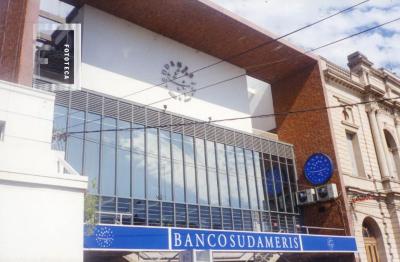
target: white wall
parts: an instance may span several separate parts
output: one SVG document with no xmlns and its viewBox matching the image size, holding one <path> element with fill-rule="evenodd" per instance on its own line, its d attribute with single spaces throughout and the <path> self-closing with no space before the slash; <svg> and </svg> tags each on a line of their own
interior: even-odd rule
<svg viewBox="0 0 400 262">
<path fill-rule="evenodd" d="M 84 6 L 75 20 L 82 22 L 82 84 L 83 88 L 91 89 L 118 97 L 127 95 L 161 83 L 162 76 L 161 71 L 164 65 L 170 61 L 180 61 L 189 67 L 189 72 L 218 61 L 217 58 L 210 56 L 165 37 L 145 29 L 127 21 L 108 14 L 89 6 Z M 152 105 L 162 109 L 165 103 L 169 111 L 208 121 L 208 117 L 215 119 L 250 116 L 246 79 L 247 77 L 243 76 L 227 82 L 198 91 L 190 101 L 186 103 L 172 99 Z M 243 69 L 224 62 L 211 68 L 195 73 L 193 79 L 196 83 L 195 88 L 199 88 L 246 73 Z M 168 90 L 163 86 L 158 86 L 144 92 L 129 96 L 130 100 L 146 105 L 162 99 L 169 98 Z M 229 127 L 251 132 L 252 128 L 250 119 L 220 123 Z"/>
<path fill-rule="evenodd" d="M 271 90 L 271 86 L 265 82 L 259 80 L 252 77 L 247 76 L 247 84 L 249 92 L 249 103 L 250 113 L 252 116 L 259 115 L 265 115 L 274 113 L 273 103 Z M 252 120 L 252 124 L 254 129 L 260 129 L 258 130 L 268 131 L 272 129 L 276 128 L 275 117 L 271 116 L 272 117 L 254 118 Z"/>
<path fill-rule="evenodd" d="M 0 81 L 0 120 L 6 122 L 4 140 L 0 142 L 0 261 L 41 261 L 83 261 L 83 202 L 84 194 L 87 184 L 87 178 L 82 176 L 59 173 L 58 162 L 55 152 L 51 150 L 51 141 L 54 95 L 30 88 Z"/>
</svg>

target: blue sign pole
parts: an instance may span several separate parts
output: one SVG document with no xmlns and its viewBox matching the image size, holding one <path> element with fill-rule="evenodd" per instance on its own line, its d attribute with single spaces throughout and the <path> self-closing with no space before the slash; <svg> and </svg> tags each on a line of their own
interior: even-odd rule
<svg viewBox="0 0 400 262">
<path fill-rule="evenodd" d="M 131 251 L 144 250 L 168 251 L 194 250 L 242 251 L 255 252 L 294 252 L 298 253 L 307 252 L 357 252 L 355 237 L 341 236 L 317 235 L 291 234 L 289 233 L 271 233 L 213 230 L 193 229 L 158 227 L 143 227 L 111 225 L 97 225 L 93 233 L 85 236 L 84 243 L 85 250 L 127 250 Z"/>
</svg>

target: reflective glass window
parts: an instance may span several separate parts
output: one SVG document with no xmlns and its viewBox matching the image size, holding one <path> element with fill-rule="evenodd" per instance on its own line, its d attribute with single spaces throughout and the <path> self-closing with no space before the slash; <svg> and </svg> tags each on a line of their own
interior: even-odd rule
<svg viewBox="0 0 400 262">
<path fill-rule="evenodd" d="M 222 229 L 222 224 L 221 209 L 216 207 L 212 207 L 211 209 L 212 221 L 212 229 Z"/>
<path fill-rule="evenodd" d="M 188 205 L 188 211 L 189 227 L 192 228 L 199 228 L 199 213 L 198 206 L 196 205 Z"/>
<path fill-rule="evenodd" d="M 198 187 L 199 203 L 202 204 L 208 204 L 208 188 L 207 177 L 206 166 L 205 151 L 205 147 L 204 140 L 196 138 L 195 140 L 196 156 L 196 165 L 197 175 Z"/>
<path fill-rule="evenodd" d="M 228 177 L 227 175 L 226 166 L 225 146 L 222 144 L 217 143 L 217 159 L 218 171 L 219 185 L 219 189 L 221 201 L 221 205 L 224 206 L 230 206 L 229 199 Z"/>
<path fill-rule="evenodd" d="M 243 210 L 243 229 L 246 231 L 251 231 L 253 230 L 253 226 L 252 215 L 250 210 Z"/>
<path fill-rule="evenodd" d="M 209 229 L 211 228 L 211 224 L 210 207 L 208 206 L 200 206 L 200 227 L 203 228 Z"/>
<path fill-rule="evenodd" d="M 54 105 L 54 110 L 53 132 L 52 148 L 55 150 L 61 151 L 65 151 L 65 143 L 64 136 L 60 136 L 66 132 L 68 108 L 61 106 Z"/>
<path fill-rule="evenodd" d="M 83 143 L 84 133 L 83 135 L 84 127 L 84 112 L 72 109 L 71 108 L 69 113 L 68 128 L 68 132 L 81 132 L 79 133 L 68 134 L 67 138 L 66 159 L 71 166 L 79 173 L 82 174 L 83 154 Z"/>
<path fill-rule="evenodd" d="M 260 209 L 264 210 L 268 210 L 268 205 L 266 199 L 265 201 L 265 196 L 264 183 L 265 185 L 264 177 L 262 169 L 262 158 L 260 157 L 260 153 L 256 152 L 254 152 L 254 163 L 256 179 L 258 197 L 259 205 Z"/>
<path fill-rule="evenodd" d="M 242 212 L 240 209 L 239 209 L 233 209 L 233 215 L 234 229 L 237 230 L 243 230 Z"/>
<path fill-rule="evenodd" d="M 245 161 L 243 149 L 235 147 L 236 155 L 237 173 L 239 181 L 239 185 L 240 199 L 241 207 L 244 208 L 248 209 L 250 207 L 249 203 L 248 190 Z"/>
<path fill-rule="evenodd" d="M 272 166 L 270 158 L 270 156 L 266 154 L 263 154 L 265 170 L 266 187 L 269 201 L 269 206 L 271 211 L 277 211 L 277 204 L 276 191 L 275 186 L 277 186 L 279 192 L 279 190 L 280 184 L 275 185 L 275 181 L 279 182 L 280 178 L 279 169 L 276 168 L 276 166 Z"/>
<path fill-rule="evenodd" d="M 146 201 L 142 200 L 135 199 L 133 202 L 134 205 L 133 210 L 133 224 L 136 225 L 145 225 L 147 224 L 146 213 Z"/>
<path fill-rule="evenodd" d="M 84 162 L 84 166 L 83 175 L 88 176 L 88 192 L 96 194 L 98 193 L 99 179 L 100 153 L 100 132 L 90 132 L 101 130 L 101 116 L 97 114 L 88 113 L 86 117 L 86 131 L 89 131 L 85 135 L 85 143 Z"/>
<path fill-rule="evenodd" d="M 187 227 L 186 209 L 186 205 L 184 204 L 175 204 L 175 208 L 176 226 L 179 227 Z"/>
<path fill-rule="evenodd" d="M 252 209 L 257 209 L 259 208 L 258 204 L 257 191 L 257 187 L 255 175 L 254 163 L 252 151 L 248 150 L 245 150 L 246 169 L 247 171 L 248 184 L 250 200 L 250 205 Z"/>
<path fill-rule="evenodd" d="M 236 208 L 240 207 L 239 196 L 238 183 L 238 179 L 236 169 L 236 164 L 234 148 L 231 146 L 226 146 L 227 162 L 228 169 L 229 185 L 230 194 L 231 206 Z M 247 194 L 247 189 L 246 192 Z"/>
<path fill-rule="evenodd" d="M 115 182 L 116 160 L 116 119 L 108 117 L 104 117 L 102 123 L 102 137 L 101 148 L 102 146 L 101 154 L 101 162 L 100 189 L 100 193 L 104 195 L 115 195 Z M 105 131 L 107 130 L 114 130 L 112 131 Z"/>
<path fill-rule="evenodd" d="M 135 198 L 145 198 L 145 138 L 143 126 L 139 125 L 133 124 L 132 135 L 132 193 Z"/>
<path fill-rule="evenodd" d="M 146 130 L 147 138 L 146 142 L 147 148 L 146 154 L 147 156 L 147 165 L 146 182 L 147 186 L 146 189 L 147 199 L 160 200 L 159 193 L 159 183 L 158 170 L 159 172 L 158 165 L 158 130 L 154 128 Z"/>
<path fill-rule="evenodd" d="M 162 205 L 162 218 L 163 226 L 168 226 L 173 227 L 174 225 L 174 207 L 173 203 L 165 202 L 163 202 Z"/>
<path fill-rule="evenodd" d="M 231 209 L 229 208 L 224 208 L 222 209 L 223 221 L 223 229 L 227 230 L 231 230 L 233 229 L 232 216 Z"/>
<path fill-rule="evenodd" d="M 208 168 L 207 170 L 209 182 L 210 202 L 211 205 L 219 205 L 218 185 L 219 183 L 217 175 L 216 164 L 215 143 L 207 140 L 206 144 L 207 152 L 206 157 L 207 155 L 207 164 Z"/>
<path fill-rule="evenodd" d="M 160 195 L 162 200 L 172 201 L 172 178 L 171 155 L 171 145 L 170 132 L 164 130 L 160 130 L 160 158 L 161 156 L 160 165 L 160 187 L 161 193 Z"/>
<path fill-rule="evenodd" d="M 261 215 L 262 230 L 265 232 L 270 232 L 272 231 L 272 227 L 270 214 L 266 212 L 262 212 Z"/>
<path fill-rule="evenodd" d="M 194 161 L 194 142 L 193 137 L 185 136 L 183 136 L 184 148 L 185 175 L 186 187 L 186 201 L 189 203 L 195 203 L 197 202 L 196 177 Z"/>
<path fill-rule="evenodd" d="M 182 152 L 183 143 L 182 134 L 172 133 L 172 145 L 173 167 L 173 172 L 174 194 L 174 198 L 175 202 L 179 202 L 183 203 L 185 200 L 184 176 L 183 167 L 183 150 Z"/>
<path fill-rule="evenodd" d="M 261 232 L 262 230 L 260 214 L 258 211 L 252 211 L 252 215 L 253 229 L 254 231 Z"/>
<path fill-rule="evenodd" d="M 119 224 L 120 223 L 124 225 L 131 225 L 132 223 L 132 206 L 131 199 L 129 198 L 118 198 L 117 207 L 117 212 L 119 213 L 117 216 Z"/>
<path fill-rule="evenodd" d="M 280 163 L 280 167 L 282 180 L 282 184 L 283 190 L 282 197 L 284 197 L 284 202 L 286 206 L 286 212 L 293 212 L 293 205 L 291 191 L 290 184 L 289 180 L 287 167 L 284 163 Z"/>
<path fill-rule="evenodd" d="M 292 198 L 294 210 L 294 212 L 298 212 L 297 204 L 296 206 L 295 204 L 295 192 L 297 192 L 296 182 L 295 177 L 295 173 L 294 166 L 292 165 L 288 165 L 288 172 L 290 180 L 292 192 Z"/>
<path fill-rule="evenodd" d="M 100 206 L 100 223 L 109 224 L 115 224 L 117 220 L 116 211 L 116 199 L 113 197 L 101 197 Z"/>
<path fill-rule="evenodd" d="M 161 217 L 160 202 L 156 201 L 148 201 L 148 225 L 151 226 L 160 226 L 161 222 Z"/>
<path fill-rule="evenodd" d="M 131 179 L 131 173 L 130 169 L 131 159 L 131 135 L 130 128 L 131 126 L 129 122 L 118 120 L 118 129 L 126 129 L 117 132 L 117 142 L 118 140 L 117 147 L 117 195 L 123 197 L 130 197 L 131 193 L 130 191 Z"/>
</svg>

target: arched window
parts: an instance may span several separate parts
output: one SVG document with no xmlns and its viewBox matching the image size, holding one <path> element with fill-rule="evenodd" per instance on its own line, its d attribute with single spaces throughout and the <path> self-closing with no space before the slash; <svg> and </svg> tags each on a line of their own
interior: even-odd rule
<svg viewBox="0 0 400 262">
<path fill-rule="evenodd" d="M 387 148 L 389 152 L 390 172 L 391 176 L 397 178 L 399 178 L 400 164 L 400 158 L 398 150 L 398 148 L 394 139 L 390 132 L 388 130 L 384 130 L 385 140 L 386 140 Z"/>
<path fill-rule="evenodd" d="M 362 226 L 362 233 L 366 252 L 367 260 L 369 262 L 375 262 L 386 261 L 386 255 L 382 237 L 379 227 L 373 218 L 368 217 L 363 220 Z"/>
</svg>

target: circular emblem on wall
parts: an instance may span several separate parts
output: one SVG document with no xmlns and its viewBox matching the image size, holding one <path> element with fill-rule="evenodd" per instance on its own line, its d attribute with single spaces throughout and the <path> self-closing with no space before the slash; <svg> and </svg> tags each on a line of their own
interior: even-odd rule
<svg viewBox="0 0 400 262">
<path fill-rule="evenodd" d="M 112 229 L 109 227 L 99 226 L 98 228 L 97 226 L 94 233 L 97 245 L 102 248 L 106 248 L 110 247 L 114 240 L 114 235 Z"/>
<path fill-rule="evenodd" d="M 165 64 L 161 71 L 163 85 L 168 89 L 169 89 L 169 93 L 171 97 L 180 101 L 187 102 L 191 99 L 195 92 L 195 87 L 196 83 L 193 80 L 194 74 L 189 71 L 189 67 L 178 61 L 177 62 L 171 61 Z"/>
<path fill-rule="evenodd" d="M 321 153 L 315 153 L 308 158 L 304 166 L 304 174 L 306 178 L 311 184 L 316 185 L 320 185 L 325 183 L 332 177 L 333 173 L 333 163 L 329 156 L 325 154 Z"/>
</svg>

